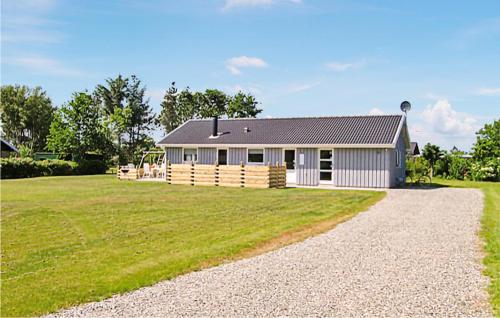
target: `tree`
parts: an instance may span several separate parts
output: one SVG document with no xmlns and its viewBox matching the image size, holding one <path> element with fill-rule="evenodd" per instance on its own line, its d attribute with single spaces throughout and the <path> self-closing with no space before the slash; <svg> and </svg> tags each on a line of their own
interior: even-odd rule
<svg viewBox="0 0 500 318">
<path fill-rule="evenodd" d="M 171 86 L 166 92 L 164 96 L 163 100 L 160 105 L 161 109 L 160 114 L 158 118 L 158 124 L 162 126 L 166 134 L 167 133 L 173 130 L 180 125 L 177 113 L 177 94 L 178 90 L 175 86 L 175 82 L 172 82 Z"/>
<path fill-rule="evenodd" d="M 161 107 L 162 109 L 158 121 L 166 133 L 170 132 L 189 119 L 219 117 L 226 115 L 230 118 L 240 118 L 255 117 L 263 111 L 257 107 L 258 103 L 252 95 L 239 92 L 234 96 L 229 96 L 219 90 L 213 89 L 208 89 L 203 92 L 191 92 L 189 87 L 178 93 L 174 82 L 170 88 L 166 91 Z"/>
<path fill-rule="evenodd" d="M 477 137 L 476 142 L 473 147 L 473 159 L 483 162 L 489 159 L 493 159 L 500 158 L 500 120 L 494 120 L 493 124 L 487 124 L 476 133 Z"/>
<path fill-rule="evenodd" d="M 128 78 L 123 78 L 122 75 L 118 75 L 116 79 L 108 78 L 106 81 L 106 85 L 97 85 L 94 94 L 96 99 L 101 105 L 102 109 L 107 116 L 107 124 L 109 128 L 113 133 L 116 140 L 118 153 L 121 154 L 122 135 L 127 131 L 127 124 L 131 115 L 130 113 L 130 109 L 125 109 L 125 102 L 128 97 L 129 92 L 128 88 L 129 82 Z"/>
<path fill-rule="evenodd" d="M 199 114 L 201 118 L 219 117 L 226 114 L 227 108 L 228 98 L 226 94 L 221 91 L 214 89 L 207 89 L 203 95 L 205 97 L 198 100 L 199 106 Z"/>
<path fill-rule="evenodd" d="M 422 157 L 426 160 L 427 160 L 431 169 L 431 178 L 433 177 L 434 173 L 434 166 L 435 164 L 440 158 L 443 154 L 443 151 L 441 150 L 439 146 L 430 144 L 431 143 L 427 143 L 424 147 L 422 153 Z"/>
<path fill-rule="evenodd" d="M 254 97 L 250 94 L 246 95 L 240 91 L 234 96 L 229 98 L 227 110 L 227 116 L 230 118 L 249 118 L 247 117 L 255 118 L 258 114 L 262 112 L 262 109 L 257 108 L 258 103 Z"/>
<path fill-rule="evenodd" d="M 149 144 L 148 134 L 154 127 L 156 120 L 149 103 L 149 99 L 145 98 L 146 87 L 141 87 L 141 81 L 134 75 L 132 75 L 129 81 L 125 110 L 129 111 L 128 121 L 126 124 L 126 133 L 128 138 L 126 139 L 128 160 L 134 161 L 135 157 Z"/>
<path fill-rule="evenodd" d="M 54 115 L 54 108 L 50 99 L 40 87 L 30 88 L 26 86 L 12 85 L 1 86 L 0 111 L 0 116 L 2 124 L 2 129 L 4 137 L 18 147 L 22 146 L 28 149 L 32 152 L 44 150 L 46 146 L 46 138 L 49 132 L 49 128 Z"/>
<path fill-rule="evenodd" d="M 78 92 L 73 94 L 72 99 L 58 110 L 51 125 L 47 143 L 47 148 L 52 151 L 57 152 L 64 156 L 72 155 L 73 160 L 82 160 L 87 152 L 97 152 L 105 157 L 109 155 L 111 148 L 111 142 L 107 137 L 108 133 L 99 112 L 99 106 L 88 92 Z"/>
<path fill-rule="evenodd" d="M 179 125 L 186 121 L 190 119 L 199 118 L 200 116 L 200 108 L 202 104 L 205 97 L 203 93 L 198 92 L 192 93 L 188 87 L 182 91 L 181 91 L 177 99 L 177 107 L 178 119 Z"/>
</svg>

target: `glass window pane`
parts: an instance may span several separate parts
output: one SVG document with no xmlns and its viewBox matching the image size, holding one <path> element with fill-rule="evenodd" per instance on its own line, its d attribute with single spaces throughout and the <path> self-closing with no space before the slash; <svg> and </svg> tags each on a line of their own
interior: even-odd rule
<svg viewBox="0 0 500 318">
<path fill-rule="evenodd" d="M 248 149 L 248 153 L 251 154 L 263 154 L 263 149 Z"/>
<path fill-rule="evenodd" d="M 320 180 L 323 181 L 331 181 L 332 179 L 332 173 L 330 172 L 320 172 Z"/>
<path fill-rule="evenodd" d="M 320 161 L 320 169 L 323 170 L 331 170 L 332 168 L 332 162 L 330 161 Z"/>
<path fill-rule="evenodd" d="M 197 161 L 197 149 L 193 149 L 188 148 L 184 149 L 184 156 L 183 154 L 184 161 Z"/>
<path fill-rule="evenodd" d="M 286 169 L 291 170 L 295 169 L 295 151 L 293 150 L 285 150 L 285 155 Z"/>
<path fill-rule="evenodd" d="M 253 163 L 262 163 L 263 161 L 263 155 L 261 154 L 249 154 L 248 157 L 248 162 Z"/>
<path fill-rule="evenodd" d="M 227 150 L 218 150 L 218 164 L 221 165 L 227 165 Z"/>
<path fill-rule="evenodd" d="M 251 163 L 263 163 L 264 161 L 264 157 L 263 153 L 264 153 L 263 149 L 248 149 L 248 162 Z"/>
<path fill-rule="evenodd" d="M 321 150 L 320 153 L 320 159 L 331 159 L 332 157 L 332 150 Z"/>
</svg>

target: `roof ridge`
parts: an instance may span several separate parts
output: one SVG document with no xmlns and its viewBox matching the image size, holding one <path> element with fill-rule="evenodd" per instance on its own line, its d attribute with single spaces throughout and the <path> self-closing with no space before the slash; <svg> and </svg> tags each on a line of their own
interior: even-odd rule
<svg viewBox="0 0 500 318">
<path fill-rule="evenodd" d="M 379 114 L 375 115 L 340 115 L 332 116 L 328 115 L 322 116 L 306 116 L 280 117 L 258 118 L 219 118 L 219 120 L 237 121 L 240 120 L 278 120 L 301 119 L 317 119 L 340 118 L 363 118 L 363 117 L 367 118 L 376 117 L 402 117 L 404 114 Z M 213 118 L 192 118 L 194 119 L 189 119 L 189 121 L 211 121 Z"/>
</svg>

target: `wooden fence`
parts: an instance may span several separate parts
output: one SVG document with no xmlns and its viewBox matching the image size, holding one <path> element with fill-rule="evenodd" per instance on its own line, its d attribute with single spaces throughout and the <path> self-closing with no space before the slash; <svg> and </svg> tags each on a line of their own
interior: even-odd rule
<svg viewBox="0 0 500 318">
<path fill-rule="evenodd" d="M 216 165 L 194 164 L 173 164 L 167 163 L 166 181 L 171 184 L 198 185 L 217 186 L 240 187 L 263 188 L 284 188 L 286 185 L 286 167 L 278 165 L 257 166 L 241 165 Z"/>
<path fill-rule="evenodd" d="M 118 179 L 123 180 L 135 180 L 139 178 L 140 178 L 143 169 L 130 168 L 126 167 L 118 167 L 117 171 L 117 175 Z"/>
</svg>

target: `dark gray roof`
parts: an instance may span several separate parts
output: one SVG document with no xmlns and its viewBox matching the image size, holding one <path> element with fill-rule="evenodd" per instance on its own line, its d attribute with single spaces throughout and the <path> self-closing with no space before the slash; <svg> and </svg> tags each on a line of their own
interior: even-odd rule
<svg viewBox="0 0 500 318">
<path fill-rule="evenodd" d="M 3 139 L 0 139 L 1 143 L 1 149 L 2 151 L 15 152 L 19 152 L 17 148 L 13 145 L 7 141 Z"/>
<path fill-rule="evenodd" d="M 328 117 L 293 118 L 238 119 L 219 119 L 219 134 L 223 133 L 217 138 L 209 138 L 212 131 L 212 120 L 191 120 L 170 133 L 157 144 L 164 145 L 187 144 L 307 144 L 392 144 L 398 131 L 399 125 L 404 116 L 400 115 L 377 115 L 375 116 L 350 116 Z M 243 130 L 248 126 L 249 132 Z"/>
<path fill-rule="evenodd" d="M 419 155 L 420 153 L 419 148 L 417 142 L 410 142 L 410 149 L 409 153 L 412 155 Z"/>
</svg>

